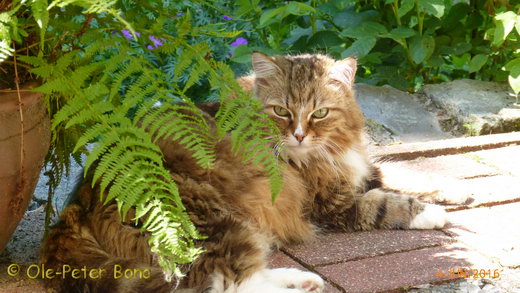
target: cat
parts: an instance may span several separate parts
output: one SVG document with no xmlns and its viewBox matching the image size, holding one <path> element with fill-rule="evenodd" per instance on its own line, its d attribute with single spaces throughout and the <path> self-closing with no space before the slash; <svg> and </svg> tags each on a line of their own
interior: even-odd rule
<svg viewBox="0 0 520 293">
<path fill-rule="evenodd" d="M 291 293 L 323 291 L 324 281 L 316 274 L 288 268 L 267 269 L 267 259 L 272 249 L 311 240 L 321 233 L 332 231 L 353 231 L 379 229 L 436 229 L 445 226 L 446 214 L 442 207 L 422 202 L 413 197 L 385 189 L 381 181 L 378 169 L 371 164 L 366 153 L 363 130 L 364 124 L 363 114 L 356 103 L 353 88 L 357 60 L 352 58 L 336 61 L 324 55 L 308 54 L 293 56 L 269 56 L 255 52 L 252 56 L 253 74 L 238 79 L 239 84 L 263 103 L 266 112 L 278 126 L 282 134 L 281 141 L 267 141 L 268 145 L 282 144 L 285 160 L 280 162 L 283 168 L 284 187 L 273 205 L 268 180 L 261 168 L 245 162 L 231 151 L 229 137 L 216 145 L 217 158 L 213 169 L 207 170 L 198 167 L 191 155 L 175 141 L 161 139 L 158 144 L 163 152 L 166 166 L 177 184 L 184 204 L 191 219 L 206 239 L 198 243 L 206 250 L 196 261 L 182 268 L 187 274 L 178 285 L 166 282 L 147 244 L 147 234 L 141 232 L 125 219 L 120 221 L 115 204 L 101 205 L 97 188 L 92 188 L 88 179 L 79 190 L 79 203 L 70 205 L 62 213 L 60 222 L 52 229 L 42 246 L 41 262 L 48 268 L 60 268 L 64 263 L 74 267 L 104 268 L 109 272 L 101 278 L 64 278 L 48 280 L 49 286 L 61 292 L 170 292 L 178 288 L 186 288 L 187 292 Z M 145 268 L 151 272 L 150 279 L 114 279 L 111 274 L 115 263 L 125 268 Z M 208 122 L 215 124 L 211 117 L 207 115 Z"/>
</svg>

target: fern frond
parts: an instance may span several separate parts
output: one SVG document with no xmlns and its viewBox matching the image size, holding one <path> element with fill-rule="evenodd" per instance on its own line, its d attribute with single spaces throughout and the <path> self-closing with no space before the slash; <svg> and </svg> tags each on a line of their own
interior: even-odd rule
<svg viewBox="0 0 520 293">
<path fill-rule="evenodd" d="M 44 47 L 45 32 L 46 32 L 49 20 L 49 13 L 47 9 L 48 5 L 48 1 L 46 0 L 33 0 L 31 4 L 31 8 L 33 16 L 34 17 L 36 22 L 40 28 L 40 53 L 41 53 Z"/>
<path fill-rule="evenodd" d="M 262 166 L 269 180 L 273 202 L 283 187 L 283 179 L 282 170 L 278 162 L 272 147 L 267 143 L 278 134 L 277 128 L 267 115 L 263 112 L 263 107 L 258 100 L 250 98 L 248 95 L 243 94 L 239 97 L 234 99 L 225 99 L 221 100 L 221 105 L 216 116 L 218 129 L 220 134 L 231 132 L 231 138 L 233 150 L 247 161 L 259 166 Z"/>
</svg>

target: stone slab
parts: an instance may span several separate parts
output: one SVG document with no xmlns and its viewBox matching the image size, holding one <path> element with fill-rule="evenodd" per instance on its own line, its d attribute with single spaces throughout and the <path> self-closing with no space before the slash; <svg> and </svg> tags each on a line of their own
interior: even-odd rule
<svg viewBox="0 0 520 293">
<path fill-rule="evenodd" d="M 365 84 L 356 84 L 357 101 L 364 113 L 366 118 L 380 125 L 394 137 L 394 140 L 405 142 L 409 142 L 428 141 L 434 139 L 442 139 L 452 137 L 451 135 L 442 131 L 438 122 L 436 115 L 426 110 L 424 105 L 420 102 L 412 95 L 388 86 L 378 87 Z"/>
<path fill-rule="evenodd" d="M 333 233 L 320 236 L 318 240 L 309 244 L 291 247 L 286 249 L 287 253 L 307 264 L 314 266 L 319 266 L 360 259 L 391 253 L 441 245 L 447 243 L 451 242 L 451 238 L 441 231 L 429 230 L 374 230 L 376 231 L 345 233 Z"/>
<path fill-rule="evenodd" d="M 432 202 L 445 204 L 466 205 L 474 202 L 475 192 L 480 192 L 474 189 L 472 185 L 467 184 L 466 178 L 474 178 L 497 175 L 498 171 L 494 168 L 480 163 L 464 155 L 450 155 L 430 158 L 418 158 L 413 160 L 399 161 L 381 162 L 377 164 L 381 169 L 385 186 L 406 193 L 415 194 L 425 200 Z"/>
<path fill-rule="evenodd" d="M 464 186 L 463 192 L 467 193 L 471 199 L 465 206 L 470 207 L 474 207 L 482 205 L 492 205 L 511 201 L 520 200 L 520 178 L 507 175 L 496 176 L 470 179 L 461 181 L 460 185 Z"/>
<path fill-rule="evenodd" d="M 373 146 L 369 147 L 369 154 L 376 160 L 392 161 L 393 160 L 412 160 L 421 157 L 434 157 L 444 155 L 460 154 L 464 153 L 497 148 L 508 146 L 520 145 L 520 132 L 499 134 L 462 138 L 458 138 L 418 143 L 412 143 L 399 145 L 385 146 Z"/>
<path fill-rule="evenodd" d="M 269 260 L 268 268 L 294 268 L 299 269 L 305 271 L 309 270 L 307 269 L 284 253 L 280 251 L 272 255 Z M 329 282 L 325 282 L 324 293 L 338 293 L 342 291 L 337 288 Z"/>
<path fill-rule="evenodd" d="M 463 242 L 470 247 L 477 250 L 483 254 L 499 263 L 503 266 L 512 267 L 520 267 L 520 202 L 490 207 L 485 207 L 465 210 L 449 213 L 450 226 L 445 230 L 452 236 L 459 241 Z"/>
<path fill-rule="evenodd" d="M 494 154 L 500 154 L 507 147 L 494 150 L 481 152 L 485 157 L 473 152 L 462 155 L 441 156 L 432 158 L 422 158 L 406 161 L 399 161 L 383 162 L 378 164 L 382 172 L 385 186 L 402 192 L 423 195 L 430 201 L 446 204 L 470 207 L 478 206 L 483 204 L 520 199 L 520 176 L 508 175 L 520 168 L 520 162 L 516 163 L 520 158 L 518 150 L 505 152 L 503 157 L 497 156 L 495 160 Z M 512 157 L 508 161 L 507 157 Z"/>
<path fill-rule="evenodd" d="M 498 83 L 464 79 L 466 80 L 457 80 L 440 84 L 425 85 L 423 91 L 437 106 L 445 111 L 450 116 L 454 117 L 464 129 L 466 128 L 467 133 L 473 135 L 480 135 L 494 133 L 499 133 L 520 130 L 520 109 L 514 105 L 516 99 L 509 94 L 513 92 L 506 83 Z"/>
<path fill-rule="evenodd" d="M 508 147 L 504 147 L 499 149 L 480 151 L 472 153 L 471 154 L 475 159 L 480 160 L 482 163 L 496 168 L 503 172 L 519 177 L 520 182 L 520 146 L 510 146 Z"/>
<path fill-rule="evenodd" d="M 423 157 L 412 160 L 400 161 L 394 161 L 381 164 L 383 174 L 390 165 L 392 170 L 397 170 L 401 169 L 414 172 L 421 174 L 434 174 L 438 176 L 463 179 L 467 178 L 487 176 L 497 175 L 498 173 L 496 168 L 482 163 L 472 158 L 470 154 L 441 156 L 430 158 L 425 158 Z"/>
<path fill-rule="evenodd" d="M 376 257 L 363 259 L 355 261 L 345 262 L 317 268 L 319 272 L 329 277 L 331 281 L 338 284 L 348 292 L 377 292 L 411 287 L 415 285 L 456 280 L 458 275 L 451 275 L 451 270 L 457 272 L 459 268 L 468 268 L 493 270 L 500 268 L 478 253 L 460 244 L 452 244 L 441 246 L 385 255 Z"/>
</svg>

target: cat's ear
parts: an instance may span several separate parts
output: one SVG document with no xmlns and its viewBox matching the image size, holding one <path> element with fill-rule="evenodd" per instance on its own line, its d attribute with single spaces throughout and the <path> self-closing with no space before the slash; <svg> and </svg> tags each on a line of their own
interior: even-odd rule
<svg viewBox="0 0 520 293">
<path fill-rule="evenodd" d="M 281 71 L 272 58 L 259 52 L 253 52 L 252 57 L 252 64 L 256 79 L 257 78 L 266 78 L 271 77 L 280 73 Z"/>
<path fill-rule="evenodd" d="M 352 88 L 354 81 L 357 68 L 357 62 L 356 58 L 352 57 L 347 58 L 339 61 L 336 61 L 329 71 L 329 75 L 332 80 L 337 81 L 345 85 L 349 88 Z"/>
</svg>

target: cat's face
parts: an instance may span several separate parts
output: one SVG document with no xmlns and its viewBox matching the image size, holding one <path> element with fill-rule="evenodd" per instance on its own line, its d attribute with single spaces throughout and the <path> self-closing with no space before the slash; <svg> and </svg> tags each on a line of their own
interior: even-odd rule
<svg viewBox="0 0 520 293">
<path fill-rule="evenodd" d="M 308 156 L 329 154 L 333 155 L 344 154 L 355 142 L 359 141 L 363 125 L 363 117 L 355 101 L 352 88 L 356 67 L 356 59 L 349 58 L 339 61 L 335 61 L 328 57 L 321 55 L 280 56 L 269 57 L 260 53 L 253 53 L 253 66 L 255 73 L 255 96 L 263 101 L 266 111 L 278 125 L 283 135 L 282 141 L 289 156 L 303 160 Z"/>
</svg>

